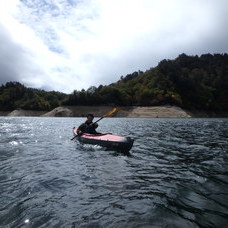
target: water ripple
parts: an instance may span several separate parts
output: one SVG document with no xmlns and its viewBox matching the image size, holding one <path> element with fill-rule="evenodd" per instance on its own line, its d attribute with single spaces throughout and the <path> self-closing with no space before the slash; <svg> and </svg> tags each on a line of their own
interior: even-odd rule
<svg viewBox="0 0 228 228">
<path fill-rule="evenodd" d="M 134 137 L 135 143 L 129 154 L 122 154 L 115 151 L 108 151 L 99 146 L 83 145 L 75 141 L 71 141 L 72 135 L 71 129 L 85 120 L 81 118 L 16 118 L 0 117 L 0 201 L 0 227 L 7 227 L 149 227 L 225 227 L 228 223 L 228 155 L 228 150 L 228 119 L 159 119 L 141 118 L 137 119 L 129 118 L 107 118 L 101 121 L 99 132 L 109 132 L 111 128 L 114 134 Z"/>
</svg>

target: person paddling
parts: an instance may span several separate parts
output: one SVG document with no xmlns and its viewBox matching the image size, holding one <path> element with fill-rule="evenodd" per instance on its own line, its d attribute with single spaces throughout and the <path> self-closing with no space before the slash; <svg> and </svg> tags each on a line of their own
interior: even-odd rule
<svg viewBox="0 0 228 228">
<path fill-rule="evenodd" d="M 82 135 L 84 133 L 95 134 L 99 134 L 96 130 L 96 129 L 98 126 L 98 124 L 97 123 L 93 123 L 94 115 L 90 113 L 90 114 L 87 115 L 87 120 L 78 127 L 77 132 L 78 135 Z"/>
</svg>

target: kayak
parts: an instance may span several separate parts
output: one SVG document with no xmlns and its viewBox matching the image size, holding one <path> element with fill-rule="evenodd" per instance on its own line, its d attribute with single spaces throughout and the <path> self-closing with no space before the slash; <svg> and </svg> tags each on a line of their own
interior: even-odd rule
<svg viewBox="0 0 228 228">
<path fill-rule="evenodd" d="M 103 133 L 93 134 L 83 133 L 81 136 L 77 135 L 77 128 L 73 128 L 73 132 L 75 139 L 77 139 L 79 142 L 87 144 L 100 145 L 100 146 L 112 149 L 118 150 L 123 152 L 127 152 L 132 148 L 134 141 L 135 140 L 129 137 L 126 137 L 114 135 L 110 133 L 106 133 L 102 134 Z"/>
</svg>

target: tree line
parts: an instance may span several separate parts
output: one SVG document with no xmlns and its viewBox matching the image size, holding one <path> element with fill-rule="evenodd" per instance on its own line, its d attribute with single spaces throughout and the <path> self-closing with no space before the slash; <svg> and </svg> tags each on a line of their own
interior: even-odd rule
<svg viewBox="0 0 228 228">
<path fill-rule="evenodd" d="M 62 104 L 63 101 L 68 98 L 68 95 L 58 92 L 54 91 L 48 92 L 47 91 L 30 88 L 25 87 L 25 86 L 18 82 L 7 82 L 6 84 L 1 86 L 0 89 L 0 110 L 3 111 L 11 111 L 19 108 L 27 110 L 43 110 L 48 111 Z"/>
<path fill-rule="evenodd" d="M 228 54 L 217 54 L 213 55 L 209 54 L 205 54 L 200 56 L 187 56 L 186 54 L 182 54 L 173 60 L 162 60 L 157 67 L 152 68 L 144 72 L 139 71 L 126 75 L 125 77 L 121 76 L 119 81 L 106 86 L 101 85 L 97 88 L 93 86 L 86 90 L 79 91 L 75 90 L 64 103 L 67 105 L 117 105 L 124 106 L 128 105 L 133 106 L 146 106 L 163 105 L 167 104 L 180 106 L 180 107 L 191 110 L 195 109 L 200 110 L 228 110 Z"/>
<path fill-rule="evenodd" d="M 157 66 L 146 71 L 140 71 L 134 72 L 125 76 L 121 76 L 118 81 L 109 85 L 92 86 L 86 90 L 85 89 L 73 91 L 70 95 L 57 92 L 48 92 L 41 90 L 27 88 L 17 82 L 10 82 L 0 87 L 0 110 L 11 110 L 17 108 L 40 110 L 49 110 L 60 105 L 105 105 L 128 106 L 139 106 L 172 105 L 176 105 L 189 110 L 212 110 L 223 111 L 228 110 L 228 54 L 206 54 L 199 56 L 189 56 L 182 54 L 173 60 L 162 60 Z"/>
</svg>

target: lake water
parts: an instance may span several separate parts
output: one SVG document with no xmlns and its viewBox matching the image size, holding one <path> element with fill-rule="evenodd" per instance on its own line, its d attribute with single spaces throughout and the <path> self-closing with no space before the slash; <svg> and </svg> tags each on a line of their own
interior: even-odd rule
<svg viewBox="0 0 228 228">
<path fill-rule="evenodd" d="M 0 117 L 0 227 L 117 227 L 182 227 L 228 227 L 228 119 L 170 119 L 148 118 L 107 118 L 100 121 L 99 132 L 111 132 L 118 135 L 133 137 L 136 142 L 128 155 L 113 151 L 106 151 L 103 147 L 88 145 L 82 145 L 75 141 L 71 141 L 73 127 L 78 125 L 86 119 L 82 118 L 70 118 Z"/>
</svg>

